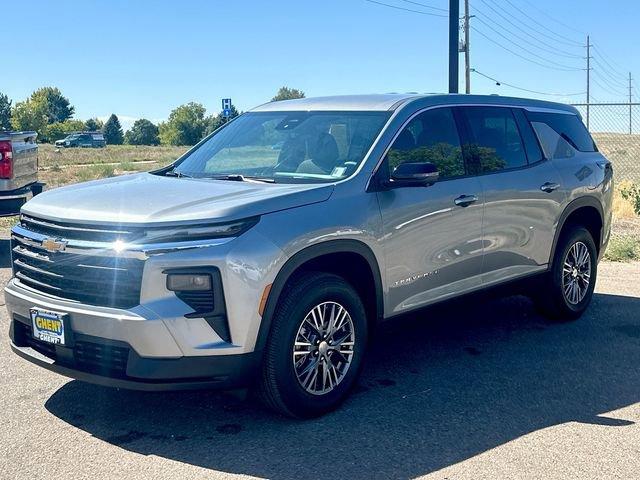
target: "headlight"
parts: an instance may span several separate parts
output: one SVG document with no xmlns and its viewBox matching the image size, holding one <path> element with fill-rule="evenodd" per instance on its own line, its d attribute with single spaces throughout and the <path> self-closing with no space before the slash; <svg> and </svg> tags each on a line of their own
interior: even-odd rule
<svg viewBox="0 0 640 480">
<path fill-rule="evenodd" d="M 190 225 L 150 229 L 146 231 L 142 242 L 147 243 L 170 242 L 176 242 L 203 239 L 209 239 L 233 237 L 240 235 L 255 225 L 258 221 L 258 216 L 253 218 L 241 220 L 234 222 L 222 224 L 204 225 Z"/>
</svg>

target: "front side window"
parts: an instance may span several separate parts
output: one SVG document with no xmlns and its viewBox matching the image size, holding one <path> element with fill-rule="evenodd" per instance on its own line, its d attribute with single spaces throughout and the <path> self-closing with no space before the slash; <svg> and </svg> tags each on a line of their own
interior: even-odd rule
<svg viewBox="0 0 640 480">
<path fill-rule="evenodd" d="M 400 133 L 396 138 L 387 155 L 387 160 L 390 173 L 402 163 L 432 163 L 437 169 L 441 179 L 463 176 L 465 172 L 464 163 L 459 135 L 453 113 L 450 108 L 437 108 L 425 112 L 416 116 Z"/>
<path fill-rule="evenodd" d="M 517 123 L 510 108 L 494 107 L 463 107 L 467 121 L 470 137 L 467 147 L 467 153 L 469 160 L 470 173 L 488 173 L 508 169 L 522 167 L 527 165 L 527 158 Z"/>
<path fill-rule="evenodd" d="M 218 178 L 234 175 L 280 183 L 303 183 L 336 181 L 350 176 L 358 167 L 390 116 L 389 112 L 251 112 L 242 115 L 207 139 L 195 149 L 174 168 L 174 173 L 201 178 Z"/>
</svg>

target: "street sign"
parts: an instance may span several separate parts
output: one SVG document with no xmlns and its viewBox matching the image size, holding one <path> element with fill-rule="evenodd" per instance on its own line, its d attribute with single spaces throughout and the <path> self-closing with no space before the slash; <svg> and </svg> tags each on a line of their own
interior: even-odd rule
<svg viewBox="0 0 640 480">
<path fill-rule="evenodd" d="M 231 116 L 231 109 L 227 108 L 226 107 L 223 111 L 223 116 L 228 118 L 229 117 Z"/>
<path fill-rule="evenodd" d="M 232 100 L 229 98 L 225 98 L 227 99 L 222 99 L 222 108 L 224 116 L 228 117 L 230 115 L 232 107 Z"/>
</svg>

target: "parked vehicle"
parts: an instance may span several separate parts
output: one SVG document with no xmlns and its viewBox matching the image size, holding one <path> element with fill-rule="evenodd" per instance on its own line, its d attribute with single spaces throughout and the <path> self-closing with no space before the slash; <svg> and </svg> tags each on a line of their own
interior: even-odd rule
<svg viewBox="0 0 640 480">
<path fill-rule="evenodd" d="M 0 131 L 0 216 L 14 215 L 18 214 L 22 205 L 29 199 L 42 191 L 42 184 L 38 183 L 38 147 L 36 143 L 37 133 L 32 131 L 28 132 L 22 132 Z"/>
<path fill-rule="evenodd" d="M 55 142 L 55 147 L 70 148 L 74 147 L 91 148 L 100 148 L 106 146 L 106 141 L 102 132 L 97 132 L 78 132 L 71 134 L 64 138 Z"/>
<path fill-rule="evenodd" d="M 591 300 L 599 261 L 608 243 L 611 223 L 612 167 L 598 150 L 574 107 L 541 101 L 491 96 L 437 95 L 376 95 L 302 99 L 269 103 L 247 112 L 212 134 L 166 169 L 55 189 L 38 196 L 23 207 L 20 224 L 13 229 L 13 278 L 5 289 L 13 351 L 32 362 L 70 377 L 110 386 L 147 390 L 207 387 L 232 388 L 256 385 L 266 403 L 281 413 L 297 417 L 317 416 L 336 407 L 353 387 L 362 365 L 368 338 L 378 322 L 448 299 L 509 282 L 538 278 L 541 288 L 527 290 L 550 317 L 566 321 L 581 316 Z"/>
</svg>

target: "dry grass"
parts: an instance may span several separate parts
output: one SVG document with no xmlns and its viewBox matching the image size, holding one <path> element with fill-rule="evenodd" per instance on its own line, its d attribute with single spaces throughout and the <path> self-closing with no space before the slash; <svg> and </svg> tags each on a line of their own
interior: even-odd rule
<svg viewBox="0 0 640 480">
<path fill-rule="evenodd" d="M 637 218 L 637 216 L 634 211 L 633 205 L 631 201 L 627 200 L 622 197 L 621 191 L 631 186 L 632 182 L 628 180 L 623 180 L 617 185 L 614 193 L 613 206 L 613 214 L 614 222 L 620 220 L 627 220 Z"/>
<path fill-rule="evenodd" d="M 132 172 L 153 170 L 171 163 L 186 151 L 188 147 L 160 146 L 118 146 L 110 145 L 105 148 L 93 149 L 74 148 L 70 149 L 58 149 L 51 145 L 41 144 L 39 148 L 39 178 L 50 188 Z"/>
<path fill-rule="evenodd" d="M 632 135 L 616 133 L 593 133 L 593 137 L 597 144 L 600 151 L 613 163 L 615 178 L 620 179 L 628 179 L 637 183 L 640 182 L 640 163 L 637 158 L 640 158 L 640 135 L 636 134 Z"/>
<path fill-rule="evenodd" d="M 39 144 L 39 163 L 40 169 L 46 170 L 51 168 L 78 165 L 105 164 L 105 163 L 118 164 L 124 162 L 134 163 L 147 162 L 152 162 L 156 167 L 168 164 L 184 153 L 189 147 L 163 146 L 153 146 L 109 145 L 104 148 L 79 148 L 59 149 L 50 144 Z"/>
</svg>

